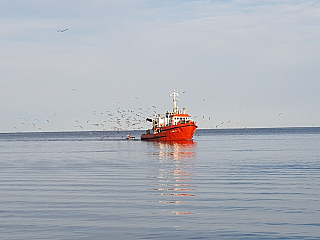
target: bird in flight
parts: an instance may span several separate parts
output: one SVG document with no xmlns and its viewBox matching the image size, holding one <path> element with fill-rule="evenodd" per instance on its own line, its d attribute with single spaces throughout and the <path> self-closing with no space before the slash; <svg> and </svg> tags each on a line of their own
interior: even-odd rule
<svg viewBox="0 0 320 240">
<path fill-rule="evenodd" d="M 69 29 L 65 29 L 61 30 L 57 30 L 57 32 L 64 32 L 68 30 Z"/>
</svg>

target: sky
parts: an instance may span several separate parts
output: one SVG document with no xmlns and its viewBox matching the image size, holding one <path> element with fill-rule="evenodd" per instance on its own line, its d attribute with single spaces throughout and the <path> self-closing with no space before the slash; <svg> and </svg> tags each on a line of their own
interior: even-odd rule
<svg viewBox="0 0 320 240">
<path fill-rule="evenodd" d="M 185 107 L 192 118 L 196 118 L 199 128 L 225 128 L 292 127 L 320 126 L 320 2 L 315 0 L 226 0 L 222 1 L 206 0 L 164 0 L 160 1 L 148 0 L 0 0 L 0 132 L 12 132 L 146 129 L 152 127 L 142 119 L 155 113 L 164 113 L 173 108 L 171 93 L 176 89 L 179 93 L 179 108 Z"/>
</svg>

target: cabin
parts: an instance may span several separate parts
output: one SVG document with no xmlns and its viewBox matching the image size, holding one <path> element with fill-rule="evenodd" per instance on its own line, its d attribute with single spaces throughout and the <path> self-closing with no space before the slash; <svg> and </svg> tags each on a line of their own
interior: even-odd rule
<svg viewBox="0 0 320 240">
<path fill-rule="evenodd" d="M 189 116 L 186 112 L 186 109 L 182 110 L 184 111 L 172 112 L 167 112 L 165 116 L 161 116 L 159 113 L 153 120 L 153 129 L 158 128 L 180 124 L 187 123 L 191 122 L 189 118 Z"/>
</svg>

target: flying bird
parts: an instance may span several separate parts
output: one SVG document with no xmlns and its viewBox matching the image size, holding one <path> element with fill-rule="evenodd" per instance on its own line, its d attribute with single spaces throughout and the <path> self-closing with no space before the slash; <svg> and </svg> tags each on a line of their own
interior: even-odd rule
<svg viewBox="0 0 320 240">
<path fill-rule="evenodd" d="M 61 30 L 57 30 L 57 32 L 64 32 L 68 30 L 69 29 L 65 29 Z"/>
</svg>

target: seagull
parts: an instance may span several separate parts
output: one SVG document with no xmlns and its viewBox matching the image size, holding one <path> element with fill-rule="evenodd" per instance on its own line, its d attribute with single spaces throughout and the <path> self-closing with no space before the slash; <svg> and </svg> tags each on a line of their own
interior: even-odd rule
<svg viewBox="0 0 320 240">
<path fill-rule="evenodd" d="M 61 30 L 57 30 L 57 32 L 64 32 L 68 30 L 69 29 L 65 29 Z"/>
</svg>

